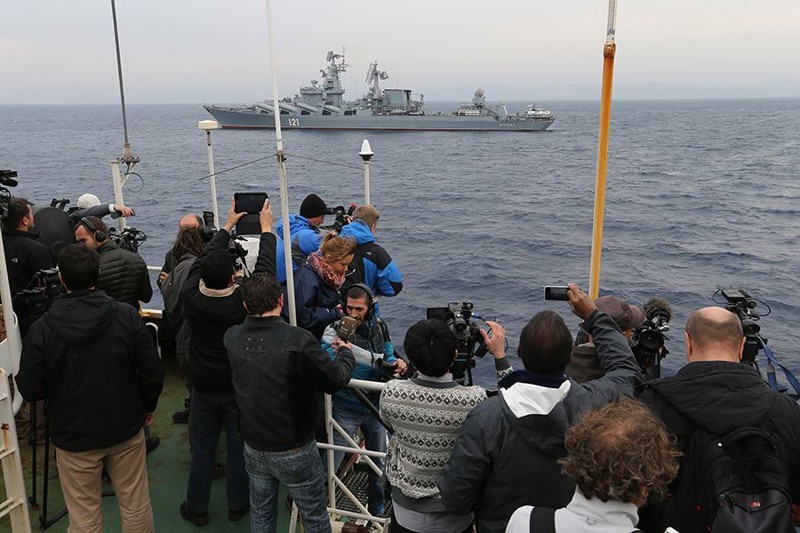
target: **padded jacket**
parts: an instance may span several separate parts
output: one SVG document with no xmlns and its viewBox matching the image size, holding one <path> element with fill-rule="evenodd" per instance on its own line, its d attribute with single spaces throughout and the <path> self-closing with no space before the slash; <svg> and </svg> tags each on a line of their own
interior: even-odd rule
<svg viewBox="0 0 800 533">
<path fill-rule="evenodd" d="M 111 240 L 107 240 L 96 249 L 100 257 L 100 271 L 96 288 L 102 290 L 117 301 L 127 303 L 137 309 L 139 308 L 139 302 L 149 302 L 153 293 L 148 271 L 145 261 L 137 254 L 121 248 Z"/>
</svg>

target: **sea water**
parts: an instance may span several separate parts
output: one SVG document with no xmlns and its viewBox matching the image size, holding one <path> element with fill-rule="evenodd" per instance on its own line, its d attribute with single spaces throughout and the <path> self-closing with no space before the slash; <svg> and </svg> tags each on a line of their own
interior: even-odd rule
<svg viewBox="0 0 800 533">
<path fill-rule="evenodd" d="M 358 150 L 366 137 L 375 153 L 371 165 L 372 201 L 382 213 L 377 236 L 405 276 L 401 295 L 381 301 L 381 310 L 399 350 L 407 327 L 425 316 L 426 308 L 470 300 L 483 318 L 501 321 L 508 331 L 508 352 L 515 355 L 520 330 L 538 310 L 556 309 L 574 332 L 579 322 L 564 302 L 543 301 L 543 286 L 576 282 L 588 291 L 599 111 L 599 102 L 554 102 L 545 104 L 558 118 L 549 131 L 540 133 L 478 132 L 338 132 L 284 131 L 291 213 L 308 193 L 318 193 L 330 206 L 363 202 L 363 177 Z M 741 287 L 760 300 L 761 332 L 777 356 L 800 374 L 800 348 L 797 337 L 800 308 L 800 249 L 797 224 L 800 211 L 800 99 L 622 101 L 612 104 L 600 294 L 612 294 L 641 305 L 654 295 L 666 299 L 674 310 L 663 369 L 670 374 L 684 363 L 683 329 L 689 312 L 714 303 L 711 298 L 719 286 Z M 0 106 L 0 168 L 17 169 L 20 185 L 14 192 L 44 206 L 53 198 L 75 199 L 84 192 L 93 192 L 105 202 L 114 202 L 109 160 L 121 154 L 123 135 L 119 106 Z M 132 150 L 142 160 L 125 191 L 125 203 L 137 209 L 129 223 L 148 234 L 140 252 L 149 265 L 160 265 L 175 235 L 181 214 L 211 209 L 205 136 L 196 121 L 210 118 L 199 105 L 131 105 L 127 111 Z M 235 191 L 267 191 L 277 218 L 280 211 L 274 132 L 225 130 L 212 133 L 217 172 L 258 159 L 262 160 L 216 177 L 222 218 Z M 478 360 L 475 379 L 486 386 L 493 382 L 491 361 Z M 157 293 L 151 306 L 161 306 Z"/>
</svg>

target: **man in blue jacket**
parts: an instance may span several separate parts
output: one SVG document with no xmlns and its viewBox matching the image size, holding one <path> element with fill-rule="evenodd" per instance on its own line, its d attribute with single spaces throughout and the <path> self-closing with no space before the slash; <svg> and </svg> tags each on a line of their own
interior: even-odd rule
<svg viewBox="0 0 800 533">
<path fill-rule="evenodd" d="M 390 372 L 387 368 L 383 377 L 388 378 L 387 372 L 402 374 L 406 369 L 405 361 L 395 357 L 389 331 L 383 320 L 375 316 L 373 294 L 367 286 L 359 283 L 348 288 L 343 294 L 343 305 L 345 314 L 357 321 L 357 326 L 350 341 L 356 365 L 351 379 L 370 381 L 379 381 L 382 377 L 375 364 L 379 359 L 394 366 Z M 386 452 L 387 434 L 377 415 L 360 401 L 358 397 L 349 389 L 343 389 L 334 395 L 333 406 L 333 418 L 352 439 L 359 427 L 363 432 L 368 450 Z M 368 510 L 374 516 L 382 516 L 384 512 L 384 491 L 380 476 L 370 469 L 369 483 Z M 325 328 L 321 345 L 335 358 L 333 346 L 338 336 L 336 323 Z M 342 446 L 347 446 L 346 440 L 338 431 L 334 431 L 334 444 Z M 344 452 L 336 452 L 334 456 L 334 470 L 338 470 L 344 456 Z M 382 460 L 373 459 L 377 467 L 382 470 Z"/>
<path fill-rule="evenodd" d="M 323 222 L 327 209 L 325 202 L 318 195 L 312 194 L 306 197 L 301 204 L 299 215 L 289 215 L 290 234 L 292 249 L 293 272 L 297 270 L 305 261 L 308 255 L 318 250 L 322 238 L 319 227 Z M 283 223 L 281 219 L 276 226 L 275 233 L 277 238 L 276 249 L 276 276 L 278 283 L 286 283 L 285 257 L 283 239 Z"/>
<path fill-rule="evenodd" d="M 345 283 L 345 288 L 357 283 L 363 283 L 369 287 L 375 296 L 380 295 L 390 297 L 395 296 L 403 289 L 402 275 L 395 263 L 385 249 L 376 243 L 376 228 L 380 215 L 377 209 L 370 205 L 361 205 L 354 210 L 352 222 L 344 227 L 341 232 L 341 236 L 355 239 L 358 245 L 353 260 L 350 265 Z"/>
</svg>

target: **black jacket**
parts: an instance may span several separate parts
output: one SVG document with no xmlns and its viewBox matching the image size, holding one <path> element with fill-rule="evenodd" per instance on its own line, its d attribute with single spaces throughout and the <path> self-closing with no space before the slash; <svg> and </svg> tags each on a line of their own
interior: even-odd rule
<svg viewBox="0 0 800 533">
<path fill-rule="evenodd" d="M 294 284 L 297 320 L 297 325 L 311 332 L 317 340 L 321 340 L 326 327 L 342 316 L 342 311 L 338 308 L 341 302 L 340 292 L 323 281 L 307 261 L 294 273 Z M 283 307 L 283 317 L 288 320 L 288 304 Z M 288 301 L 288 292 L 284 292 L 284 301 Z"/>
<path fill-rule="evenodd" d="M 142 428 L 147 412 L 154 412 L 162 388 L 164 372 L 153 341 L 142 319 L 132 307 L 115 301 L 99 291 L 88 290 L 74 292 L 56 299 L 48 312 L 31 326 L 23 344 L 20 372 L 15 379 L 24 398 L 32 401 L 46 399 L 51 423 L 52 440 L 57 447 L 73 452 L 105 448 L 132 438 Z"/>
<path fill-rule="evenodd" d="M 149 302 L 153 294 L 148 271 L 145 261 L 137 254 L 121 248 L 111 240 L 107 240 L 97 248 L 100 258 L 100 272 L 96 287 L 118 301 L 127 303 L 137 309 L 139 308 L 139 302 Z"/>
<path fill-rule="evenodd" d="M 37 241 L 39 233 L 4 229 L 2 233 L 5 251 L 11 295 L 15 295 L 26 287 L 36 272 L 42 269 L 52 268 L 55 264 L 52 255 L 48 247 Z"/>
<path fill-rule="evenodd" d="M 563 474 L 557 461 L 566 455 L 563 443 L 566 430 L 577 422 L 581 413 L 613 402 L 620 393 L 632 394 L 640 378 L 640 372 L 627 341 L 609 316 L 596 311 L 584 321 L 594 338 L 600 360 L 606 372 L 602 378 L 582 384 L 567 379 L 558 389 L 523 383 L 516 383 L 477 405 L 467 417 L 456 445 L 439 479 L 439 488 L 444 505 L 451 512 L 463 515 L 475 510 L 478 533 L 503 532 L 512 513 L 520 506 L 529 505 L 557 508 L 565 507 L 573 496 L 575 483 Z"/>
<path fill-rule="evenodd" d="M 683 450 L 695 428 L 699 427 L 711 433 L 723 435 L 735 429 L 748 426 L 760 427 L 775 436 L 783 447 L 782 451 L 791 480 L 791 494 L 793 503 L 800 503 L 800 407 L 790 396 L 771 390 L 754 369 L 744 364 L 722 361 L 693 362 L 685 366 L 674 376 L 650 382 L 644 385 L 640 398 L 661 418 L 670 434 L 677 438 L 678 449 Z M 684 523 L 683 518 L 690 515 L 668 502 L 668 505 L 650 504 L 640 511 L 640 527 L 645 531 L 663 531 L 669 525 L 682 533 L 699 531 L 696 525 Z M 679 481 L 675 480 L 672 486 L 677 488 Z M 680 500 L 677 496 L 669 501 L 676 502 Z"/>
<path fill-rule="evenodd" d="M 243 323 L 246 314 L 241 293 L 235 285 L 226 291 L 211 291 L 199 288 L 202 277 L 201 265 L 205 256 L 214 251 L 227 250 L 230 240 L 230 234 L 223 229 L 216 233 L 204 252 L 191 266 L 183 290 L 183 306 L 186 319 L 189 326 L 189 349 L 192 386 L 203 392 L 211 394 L 233 394 L 230 365 L 223 341 L 224 334 L 231 326 Z M 275 236 L 271 233 L 262 233 L 260 238 L 259 253 L 254 272 L 266 272 L 275 275 Z"/>
<path fill-rule="evenodd" d="M 298 447 L 314 439 L 317 412 L 316 398 L 319 390 L 332 394 L 347 385 L 355 364 L 352 353 L 346 349 L 340 350 L 335 361 L 312 334 L 301 328 L 293 327 L 277 316 L 263 317 L 248 316 L 244 324 L 231 327 L 225 335 L 225 345 L 229 353 L 236 399 L 239 410 L 239 427 L 243 438 L 250 447 L 264 451 L 283 451 Z"/>
</svg>

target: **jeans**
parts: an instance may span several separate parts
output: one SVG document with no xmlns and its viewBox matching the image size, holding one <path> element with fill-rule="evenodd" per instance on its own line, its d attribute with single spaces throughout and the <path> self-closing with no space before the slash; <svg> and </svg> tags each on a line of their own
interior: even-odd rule
<svg viewBox="0 0 800 533">
<path fill-rule="evenodd" d="M 366 442 L 366 449 L 385 453 L 387 449 L 387 432 L 377 417 L 370 412 L 366 413 L 353 409 L 347 403 L 334 401 L 333 406 L 333 417 L 352 438 L 360 427 Z M 369 467 L 368 511 L 374 516 L 382 516 L 384 512 L 384 488 L 382 479 Z M 345 454 L 338 451 L 334 453 L 334 472 L 338 470 Z M 334 444 L 344 446 L 348 445 L 344 438 L 334 429 Z M 383 460 L 378 458 L 370 457 L 379 469 L 383 470 Z"/>
<path fill-rule="evenodd" d="M 187 492 L 187 502 L 191 511 L 198 513 L 207 513 L 211 489 L 213 462 L 219 437 L 224 426 L 226 437 L 227 471 L 226 477 L 228 506 L 230 510 L 238 511 L 245 508 L 249 501 L 249 492 L 248 479 L 244 463 L 243 441 L 237 429 L 238 410 L 233 395 L 221 395 L 204 393 L 194 388 L 191 393 L 190 410 L 190 418 L 191 462 Z"/>
<path fill-rule="evenodd" d="M 301 447 L 281 452 L 270 452 L 256 450 L 245 444 L 245 465 L 250 479 L 251 533 L 275 533 L 277 524 L 278 489 L 280 482 L 286 486 L 303 519 L 305 533 L 331 533 L 330 519 L 327 513 L 325 483 L 321 460 L 315 441 L 311 441 Z"/>
</svg>

